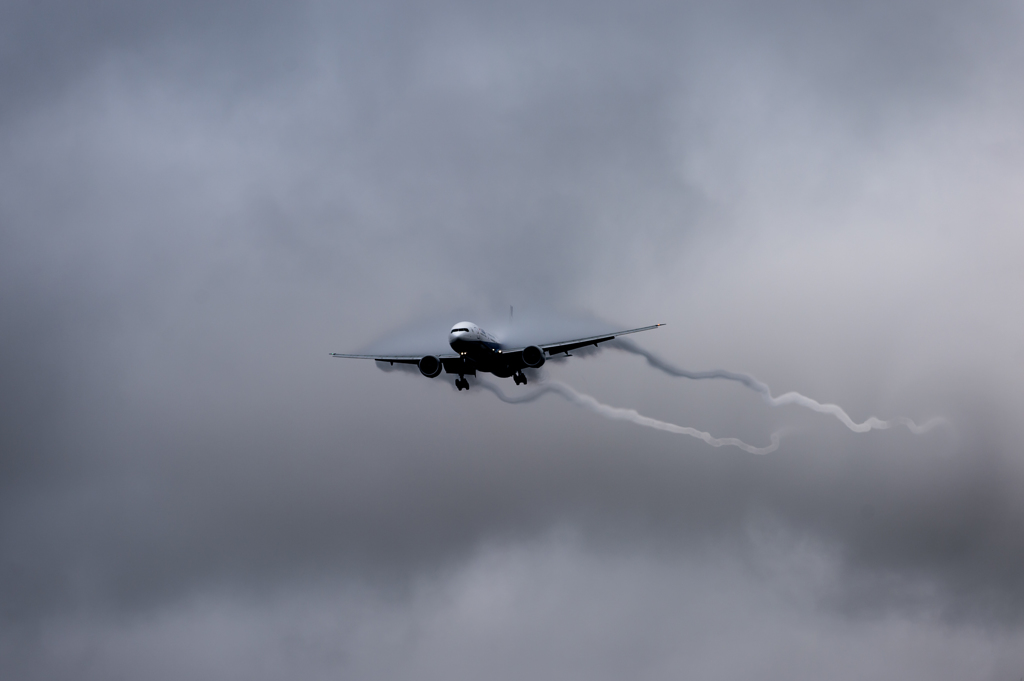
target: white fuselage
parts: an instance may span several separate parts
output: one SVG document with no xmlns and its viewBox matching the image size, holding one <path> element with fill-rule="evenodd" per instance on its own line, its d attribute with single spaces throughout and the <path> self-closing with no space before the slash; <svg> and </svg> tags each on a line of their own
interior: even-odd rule
<svg viewBox="0 0 1024 681">
<path fill-rule="evenodd" d="M 471 322 L 461 322 L 453 326 L 449 334 L 449 344 L 453 350 L 462 356 L 472 359 L 478 362 L 490 363 L 498 359 L 502 352 L 502 345 L 490 334 L 477 325 Z"/>
</svg>

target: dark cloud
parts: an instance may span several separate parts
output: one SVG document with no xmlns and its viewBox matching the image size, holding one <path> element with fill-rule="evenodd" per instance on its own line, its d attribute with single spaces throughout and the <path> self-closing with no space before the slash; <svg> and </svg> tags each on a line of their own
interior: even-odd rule
<svg viewBox="0 0 1024 681">
<path fill-rule="evenodd" d="M 280 77 L 283 63 L 295 67 L 295 51 L 287 46 L 297 44 L 294 31 L 305 15 L 301 5 L 286 6 L 268 2 L 232 2 L 206 3 L 186 1 L 177 3 L 104 1 L 85 7 L 75 3 L 55 0 L 34 3 L 12 0 L 0 8 L 0 22 L 3 26 L 3 59 L 0 63 L 0 88 L 6 94 L 0 115 L 30 114 L 33 107 L 46 105 L 57 92 L 74 85 L 75 81 L 107 59 L 143 60 L 153 48 L 175 51 L 182 49 L 225 57 L 230 53 L 232 58 L 254 70 Z M 263 48 L 273 42 L 280 48 L 269 51 Z"/>
<path fill-rule="evenodd" d="M 472 672 L 542 647 L 534 631 L 563 646 L 541 676 L 585 670 L 588 650 L 606 662 L 593 676 L 734 669 L 729 645 L 687 647 L 690 667 L 664 641 L 692 640 L 706 618 L 722 636 L 734 624 L 755 661 L 802 653 L 785 639 L 824 632 L 812 666 L 770 666 L 777 678 L 820 676 L 830 661 L 864 674 L 935 678 L 925 652 L 972 654 L 991 679 L 1015 673 L 1024 599 L 1019 408 L 1020 349 L 1017 199 L 1021 178 L 1019 9 L 1007 4 L 912 3 L 547 4 L 535 7 L 428 4 L 71 4 L 5 4 L 0 121 L 0 669 L 20 678 L 69 676 L 92 653 L 97 677 L 155 668 L 208 676 L 245 668 L 253 640 L 272 669 L 309 678 L 343 669 L 362 677 Z M 437 349 L 451 323 L 468 317 L 511 338 L 584 334 L 620 325 L 670 324 L 637 340 L 682 366 L 751 372 L 774 388 L 841 404 L 856 418 L 944 415 L 952 426 L 917 437 L 902 429 L 856 434 L 826 416 L 766 404 L 740 385 L 669 378 L 623 352 L 583 353 L 543 370 L 613 405 L 762 445 L 781 426 L 791 427 L 778 451 L 765 458 L 591 416 L 552 396 L 514 407 L 480 390 L 456 393 L 449 382 L 327 357 L 329 351 Z M 875 661 L 851 658 L 844 637 L 870 647 L 892 635 L 895 621 L 914 634 Z M 481 656 L 448 666 L 459 636 L 476 640 Z M 225 639 L 222 657 L 188 634 L 191 627 Z M 633 634 L 614 623 L 623 608 L 642 625 Z M 508 664 L 518 679 L 537 668 Z"/>
</svg>

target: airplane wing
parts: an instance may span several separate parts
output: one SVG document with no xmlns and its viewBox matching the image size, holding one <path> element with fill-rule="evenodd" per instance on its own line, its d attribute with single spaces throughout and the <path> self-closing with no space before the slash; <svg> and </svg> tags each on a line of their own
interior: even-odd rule
<svg viewBox="0 0 1024 681">
<path fill-rule="evenodd" d="M 563 353 L 568 354 L 571 350 L 591 345 L 596 346 L 600 343 L 608 341 L 620 336 L 640 332 L 657 328 L 666 325 L 662 323 L 649 326 L 600 335 L 563 341 L 552 343 L 539 345 L 540 348 L 545 351 L 547 355 L 552 356 Z M 514 350 L 509 350 L 506 352 L 520 352 L 525 348 L 518 348 Z"/>
<path fill-rule="evenodd" d="M 342 358 L 369 359 L 383 362 L 409 364 L 417 364 L 424 355 L 377 355 L 355 354 L 329 353 L 331 357 Z M 452 359 L 458 359 L 459 355 L 452 353 L 444 353 L 436 356 L 441 360 Z"/>
</svg>

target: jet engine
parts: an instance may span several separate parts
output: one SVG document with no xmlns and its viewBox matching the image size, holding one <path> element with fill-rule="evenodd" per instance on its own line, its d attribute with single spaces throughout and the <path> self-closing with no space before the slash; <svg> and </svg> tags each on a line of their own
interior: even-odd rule
<svg viewBox="0 0 1024 681">
<path fill-rule="evenodd" d="M 537 346 L 527 346 L 522 352 L 523 363 L 528 367 L 537 368 L 541 366 L 545 363 L 545 359 L 544 354 L 541 348 Z"/>
<path fill-rule="evenodd" d="M 431 378 L 438 376 L 441 372 L 443 367 L 441 361 L 437 356 L 428 355 L 421 358 L 417 363 L 420 372 L 425 376 Z"/>
</svg>

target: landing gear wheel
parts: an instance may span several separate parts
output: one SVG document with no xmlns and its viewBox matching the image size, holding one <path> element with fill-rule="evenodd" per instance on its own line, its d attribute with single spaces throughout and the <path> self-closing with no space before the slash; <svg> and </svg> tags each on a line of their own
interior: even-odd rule
<svg viewBox="0 0 1024 681">
<path fill-rule="evenodd" d="M 513 377 L 516 384 L 521 385 L 519 384 L 526 385 L 527 383 L 527 378 L 525 374 L 521 371 L 516 373 Z"/>
<path fill-rule="evenodd" d="M 459 391 L 461 391 L 464 389 L 469 390 L 469 385 L 468 380 L 463 377 L 456 380 L 455 384 Z"/>
</svg>

